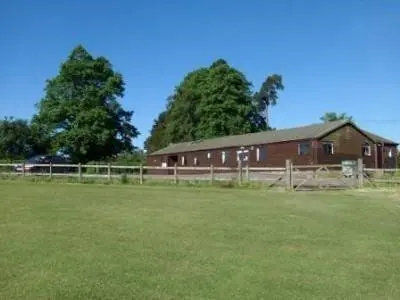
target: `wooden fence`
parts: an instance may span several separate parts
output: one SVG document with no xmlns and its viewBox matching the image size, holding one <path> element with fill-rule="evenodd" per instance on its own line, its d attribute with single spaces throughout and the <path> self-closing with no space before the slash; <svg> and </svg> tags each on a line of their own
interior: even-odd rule
<svg viewBox="0 0 400 300">
<path fill-rule="evenodd" d="M 50 178 L 57 177 L 74 177 L 80 180 L 87 178 L 101 178 L 107 180 L 111 180 L 125 176 L 130 179 L 134 178 L 141 184 L 148 180 L 167 180 L 176 183 L 180 181 L 201 181 L 213 184 L 217 181 L 229 181 L 241 185 L 251 182 L 258 182 L 264 184 L 266 188 L 279 187 L 294 191 L 316 189 L 320 190 L 333 189 L 348 189 L 361 188 L 368 184 L 373 186 L 384 183 L 400 183 L 400 171 L 393 169 L 388 170 L 376 169 L 365 169 L 360 158 L 350 177 L 343 173 L 342 164 L 332 165 L 294 165 L 287 159 L 285 167 L 269 168 L 242 166 L 239 162 L 239 166 L 234 168 L 208 166 L 210 167 L 183 167 L 176 165 L 172 167 L 138 166 L 122 166 L 109 164 L 95 165 L 72 164 L 68 165 L 38 164 L 0 164 L 0 173 L 4 176 L 46 176 Z"/>
</svg>

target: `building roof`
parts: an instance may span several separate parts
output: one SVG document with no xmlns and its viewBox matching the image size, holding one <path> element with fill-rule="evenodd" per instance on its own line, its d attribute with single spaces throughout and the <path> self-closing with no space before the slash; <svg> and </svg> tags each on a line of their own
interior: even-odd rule
<svg viewBox="0 0 400 300">
<path fill-rule="evenodd" d="M 398 145 L 398 143 L 393 141 L 377 135 L 368 131 L 364 130 L 361 131 L 365 132 L 363 133 L 370 137 L 370 139 L 374 141 L 376 143 L 380 143 L 389 144 Z"/>
<path fill-rule="evenodd" d="M 151 153 L 151 155 L 158 155 L 178 153 L 222 148 L 246 146 L 281 142 L 298 140 L 313 139 L 317 139 L 322 137 L 342 126 L 347 124 L 351 124 L 357 128 L 375 142 L 382 142 L 390 144 L 398 144 L 394 142 L 380 137 L 372 133 L 359 129 L 355 124 L 350 121 L 344 120 L 314 124 L 293 128 L 284 129 L 272 131 L 268 131 L 239 135 L 235 135 L 181 143 L 171 144 L 167 147 Z"/>
</svg>

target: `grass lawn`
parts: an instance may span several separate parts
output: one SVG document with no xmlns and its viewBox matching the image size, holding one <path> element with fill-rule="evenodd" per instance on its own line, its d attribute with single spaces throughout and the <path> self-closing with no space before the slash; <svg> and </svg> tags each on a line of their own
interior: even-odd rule
<svg viewBox="0 0 400 300">
<path fill-rule="evenodd" d="M 400 194 L 392 192 L 333 192 L 291 193 L 250 190 L 179 187 L 120 186 L 11 182 L 2 181 L 0 187 L 0 299 L 258 299 L 400 299 Z"/>
</svg>

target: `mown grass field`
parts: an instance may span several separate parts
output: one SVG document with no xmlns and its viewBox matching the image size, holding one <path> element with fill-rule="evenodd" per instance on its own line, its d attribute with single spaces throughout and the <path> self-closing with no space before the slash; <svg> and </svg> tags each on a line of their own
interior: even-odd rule
<svg viewBox="0 0 400 300">
<path fill-rule="evenodd" d="M 274 299 L 400 299 L 400 194 L 393 192 L 334 192 L 290 193 L 249 190 L 163 186 L 118 186 L 15 182 L 1 181 L 0 188 L 0 299 Z"/>
</svg>

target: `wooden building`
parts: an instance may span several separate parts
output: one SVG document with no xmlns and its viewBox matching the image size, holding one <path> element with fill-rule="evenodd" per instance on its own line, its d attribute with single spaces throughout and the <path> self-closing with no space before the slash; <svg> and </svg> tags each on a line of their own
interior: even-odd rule
<svg viewBox="0 0 400 300">
<path fill-rule="evenodd" d="M 361 129 L 351 121 L 343 121 L 315 124 L 294 128 L 231 136 L 173 144 L 148 155 L 147 162 L 148 166 L 170 166 L 203 167 L 212 165 L 216 167 L 237 167 L 240 159 L 243 166 L 256 167 L 284 167 L 286 159 L 291 159 L 294 165 L 340 164 L 344 160 L 355 160 L 362 157 L 366 168 L 395 168 L 397 164 L 397 143 Z"/>
</svg>

